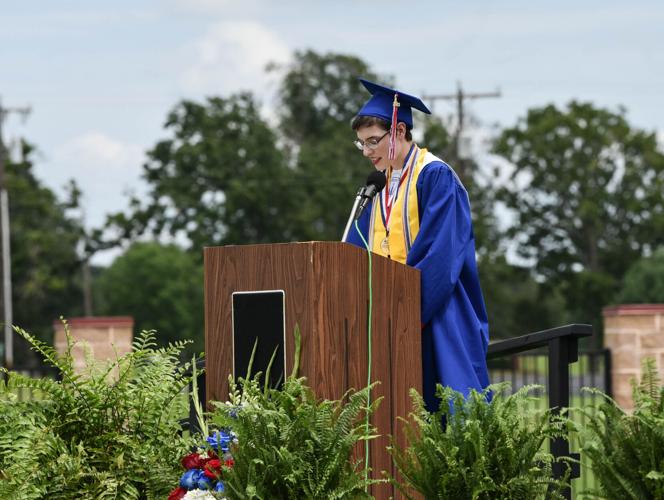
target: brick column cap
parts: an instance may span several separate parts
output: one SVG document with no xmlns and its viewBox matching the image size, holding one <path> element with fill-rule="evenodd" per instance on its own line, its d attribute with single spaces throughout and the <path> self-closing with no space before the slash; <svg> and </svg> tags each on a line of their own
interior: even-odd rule
<svg viewBox="0 0 664 500">
<path fill-rule="evenodd" d="M 664 314 L 664 304 L 619 304 L 621 305 L 616 305 L 604 307 L 602 311 L 604 317 L 633 315 L 656 314 Z"/>
<path fill-rule="evenodd" d="M 70 327 L 85 328 L 133 328 L 134 320 L 132 316 L 92 316 L 90 317 L 81 317 L 67 318 L 66 321 Z M 54 320 L 53 325 L 56 329 L 62 327 L 62 322 L 59 320 Z"/>
</svg>

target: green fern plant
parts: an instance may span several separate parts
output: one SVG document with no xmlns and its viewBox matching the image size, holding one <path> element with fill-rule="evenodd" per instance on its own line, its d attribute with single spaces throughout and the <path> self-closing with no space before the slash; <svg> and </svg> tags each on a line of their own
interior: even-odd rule
<svg viewBox="0 0 664 500">
<path fill-rule="evenodd" d="M 509 383 L 492 385 L 483 392 L 471 391 L 467 398 L 448 387 L 437 385 L 436 394 L 440 401 L 439 409 L 434 413 L 428 412 L 421 396 L 416 390 L 410 390 L 414 409 L 409 419 L 403 419 L 407 446 L 401 449 L 393 439 L 389 449 L 400 477 L 390 479 L 408 499 L 413 490 L 430 499 L 516 499 L 559 498 L 561 489 L 569 483 L 567 477 L 556 481 L 552 477 L 553 456 L 545 451 L 547 439 L 563 435 L 565 424 L 563 419 L 546 410 L 535 410 L 533 391 L 539 386 L 527 386 L 512 394 L 508 394 Z"/>
<path fill-rule="evenodd" d="M 180 474 L 178 458 L 186 452 L 193 442 L 191 437 L 182 435 L 179 418 L 187 412 L 186 399 L 180 395 L 192 377 L 186 373 L 190 365 L 179 366 L 179 357 L 187 342 L 179 342 L 164 348 L 156 348 L 154 332 L 143 332 L 135 340 L 132 352 L 104 366 L 95 365 L 90 360 L 82 373 L 75 372 L 72 351 L 74 343 L 65 324 L 68 348 L 62 357 L 52 348 L 21 329 L 15 329 L 48 364 L 56 368 L 59 380 L 46 378 L 34 379 L 6 370 L 7 380 L 0 385 L 0 498 L 31 498 L 148 499 L 165 498 Z M 13 393 L 21 387 L 40 392 L 39 399 L 19 402 Z"/>
<path fill-rule="evenodd" d="M 227 402 L 212 402 L 214 409 L 210 417 L 212 427 L 230 429 L 237 435 L 237 443 L 230 448 L 235 465 L 223 475 L 228 499 L 312 499 L 371 498 L 367 488 L 376 481 L 366 478 L 360 462 L 353 461 L 351 455 L 355 446 L 373 437 L 374 428 L 370 428 L 371 435 L 367 436 L 363 416 L 374 411 L 380 400 L 374 402 L 367 408 L 366 404 L 370 388 L 348 392 L 338 401 L 318 401 L 304 379 L 297 377 L 297 355 L 293 372 L 279 389 L 269 387 L 267 374 L 262 384 L 260 372 L 252 376 L 249 368 L 247 378 L 229 379 L 231 391 Z M 296 351 L 299 352 L 299 337 L 296 331 Z"/>
<path fill-rule="evenodd" d="M 597 409 L 587 408 L 577 410 L 586 416 L 586 425 L 577 429 L 581 446 L 581 451 L 590 457 L 593 471 L 599 484 L 599 489 L 583 493 L 590 495 L 613 499 L 641 499 L 664 498 L 664 389 L 658 376 L 654 360 L 649 357 L 643 361 L 641 383 L 632 382 L 634 407 L 632 414 L 626 412 L 612 399 L 597 389 L 584 389 L 601 396 L 603 400 Z"/>
</svg>

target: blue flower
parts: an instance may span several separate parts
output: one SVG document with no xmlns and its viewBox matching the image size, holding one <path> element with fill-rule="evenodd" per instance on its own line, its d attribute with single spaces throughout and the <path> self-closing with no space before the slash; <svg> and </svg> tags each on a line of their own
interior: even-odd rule
<svg viewBox="0 0 664 500">
<path fill-rule="evenodd" d="M 190 469 L 185 472 L 181 477 L 179 485 L 189 491 L 189 490 L 198 489 L 201 479 L 207 479 L 204 474 L 202 470 L 198 469 Z"/>
<path fill-rule="evenodd" d="M 212 482 L 201 470 L 201 474 L 198 480 L 197 484 L 199 489 L 204 490 L 208 490 L 212 489 Z"/>
<path fill-rule="evenodd" d="M 223 492 L 225 491 L 225 487 L 223 482 L 222 481 L 218 481 L 214 489 L 214 491 L 219 492 Z"/>
<path fill-rule="evenodd" d="M 213 435 L 207 438 L 208 444 L 216 451 L 227 452 L 229 449 L 229 445 L 232 439 L 231 433 L 226 432 L 217 430 Z"/>
</svg>

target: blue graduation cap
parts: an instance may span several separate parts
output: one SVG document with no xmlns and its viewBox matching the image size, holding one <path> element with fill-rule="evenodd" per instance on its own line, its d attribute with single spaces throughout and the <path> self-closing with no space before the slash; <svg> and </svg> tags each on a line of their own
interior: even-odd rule
<svg viewBox="0 0 664 500">
<path fill-rule="evenodd" d="M 397 114 L 397 122 L 404 122 L 408 128 L 413 128 L 412 113 L 412 107 L 428 114 L 432 113 L 419 98 L 360 78 L 360 81 L 372 96 L 364 105 L 356 116 L 371 116 L 383 119 L 392 123 L 394 101 L 396 94 L 398 103 Z"/>
</svg>

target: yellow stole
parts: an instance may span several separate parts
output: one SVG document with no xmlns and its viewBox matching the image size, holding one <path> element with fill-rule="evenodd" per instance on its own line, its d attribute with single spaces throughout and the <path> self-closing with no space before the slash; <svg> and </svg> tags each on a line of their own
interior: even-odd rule
<svg viewBox="0 0 664 500">
<path fill-rule="evenodd" d="M 370 250 L 376 253 L 405 264 L 408 252 L 419 231 L 419 221 L 418 202 L 416 184 L 419 176 L 425 164 L 425 157 L 429 156 L 426 149 L 421 149 L 414 145 L 410 160 L 406 179 L 398 191 L 397 199 L 393 201 L 389 223 L 389 232 L 385 226 L 385 215 L 383 211 L 381 197 L 387 194 L 388 187 L 385 188 L 386 192 L 374 197 L 369 230 L 369 240 Z M 389 176 L 386 181 L 390 182 Z"/>
</svg>

